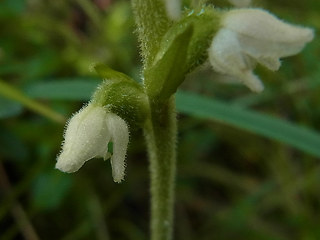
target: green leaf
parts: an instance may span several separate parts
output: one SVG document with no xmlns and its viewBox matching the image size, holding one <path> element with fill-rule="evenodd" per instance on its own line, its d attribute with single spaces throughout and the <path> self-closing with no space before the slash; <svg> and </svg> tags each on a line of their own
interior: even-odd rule
<svg viewBox="0 0 320 240">
<path fill-rule="evenodd" d="M 125 74 L 121 72 L 116 71 L 103 64 L 98 64 L 94 66 L 94 68 L 100 77 L 105 80 L 118 81 L 124 81 L 131 82 L 135 82 L 135 81 Z"/>
<path fill-rule="evenodd" d="M 13 117 L 20 114 L 22 112 L 22 108 L 21 104 L 18 103 L 14 101 L 1 97 L 0 98 L 0 119 L 5 118 Z"/>
<path fill-rule="evenodd" d="M 286 121 L 268 115 L 262 114 L 249 110 L 236 107 L 223 102 L 204 97 L 194 94 L 181 91 L 177 93 L 176 98 L 177 110 L 182 113 L 206 119 L 209 119 L 217 121 L 264 136 L 287 144 L 313 155 L 320 157 L 320 135 L 316 132 L 301 126 L 298 126 Z"/>
<path fill-rule="evenodd" d="M 98 79 L 73 78 L 75 79 L 62 79 L 58 81 L 54 80 L 52 81 L 45 81 L 30 84 L 24 87 L 24 91 L 29 97 L 36 98 L 44 99 L 61 100 L 81 100 L 85 101 L 89 100 L 92 94 L 99 83 L 102 81 Z"/>
<path fill-rule="evenodd" d="M 220 24 L 221 12 L 217 10 L 211 5 L 199 8 L 198 8 L 185 13 L 185 15 L 177 25 L 178 28 L 184 25 L 193 25 L 194 29 L 193 35 L 188 50 L 188 67 L 189 72 L 193 71 L 197 67 L 204 63 L 208 57 L 208 49 L 211 43 L 215 33 L 219 30 Z"/>
<path fill-rule="evenodd" d="M 101 106 L 107 106 L 111 112 L 115 113 L 125 120 L 129 124 L 131 128 L 143 124 L 149 112 L 149 103 L 147 99 L 147 96 L 142 85 L 138 83 L 128 76 L 120 72 L 111 69 L 104 65 L 100 64 L 95 66 L 95 68 L 98 73 L 104 80 L 99 86 L 95 92 L 92 98 L 92 103 Z"/>
<path fill-rule="evenodd" d="M 101 64 L 94 67 L 98 74 L 105 80 L 78 78 L 71 79 L 53 80 L 42 82 L 33 83 L 24 87 L 24 89 L 26 94 L 30 97 L 35 98 L 55 100 L 73 100 L 88 101 L 92 98 L 92 102 L 95 104 L 106 106 L 107 104 L 111 111 L 117 114 L 122 118 L 126 120 L 128 124 L 132 127 L 143 123 L 147 114 L 149 107 L 147 99 L 142 86 L 125 74 L 115 71 Z"/>
<path fill-rule="evenodd" d="M 23 0 L 2 0 L 1 2 L 0 13 L 0 17 L 10 17 L 15 16 L 20 14 L 24 11 L 26 6 L 26 2 Z"/>
<path fill-rule="evenodd" d="M 149 96 L 165 99 L 169 98 L 173 94 L 174 94 L 181 83 L 184 79 L 187 72 L 186 66 L 187 60 L 188 49 L 189 45 L 192 35 L 193 31 L 193 27 L 189 25 L 180 33 L 175 35 L 173 40 L 169 39 L 169 45 L 163 47 L 156 57 L 155 61 L 153 66 L 145 70 L 145 85 Z"/>
<path fill-rule="evenodd" d="M 149 96 L 161 99 L 166 99 L 176 92 L 177 89 L 185 78 L 186 74 L 190 72 L 203 63 L 207 58 L 207 51 L 213 38 L 213 36 L 219 27 L 219 23 L 220 13 L 211 6 L 186 12 L 180 21 L 176 22 L 163 37 L 158 51 L 152 64 L 145 67 L 144 76 L 144 82 Z"/>
</svg>

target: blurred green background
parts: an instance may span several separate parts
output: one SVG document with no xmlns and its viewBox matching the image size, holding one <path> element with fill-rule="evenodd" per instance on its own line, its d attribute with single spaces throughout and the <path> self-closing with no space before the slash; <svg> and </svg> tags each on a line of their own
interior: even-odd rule
<svg viewBox="0 0 320 240">
<path fill-rule="evenodd" d="M 64 174 L 54 168 L 56 157 L 60 150 L 65 121 L 88 100 L 95 87 L 101 81 L 92 70 L 93 63 L 101 62 L 138 80 L 141 70 L 141 65 L 130 5 L 130 1 L 112 0 L 0 0 L 0 239 L 62 239 L 66 240 L 87 239 L 147 240 L 149 231 L 149 186 L 148 165 L 143 137 L 141 131 L 132 132 L 127 159 L 126 180 L 119 185 L 112 181 L 110 164 L 99 159 L 90 161 L 75 174 Z M 280 71 L 272 73 L 259 66 L 256 71 L 264 81 L 266 88 L 262 94 L 253 94 L 246 88 L 223 76 L 217 75 L 206 65 L 188 77 L 177 96 L 177 109 L 179 113 L 178 172 L 176 184 L 175 225 L 175 240 L 209 239 L 220 240 L 236 239 L 241 240 L 265 239 L 270 240 L 320 240 L 320 234 L 320 107 L 320 44 L 317 36 L 299 55 L 284 59 Z M 320 29 L 320 2 L 316 0 L 268 0 L 253 1 L 253 6 L 266 8 L 281 18 L 290 22 Z M 230 8 L 229 4 L 223 0 L 211 1 L 219 7 Z M 190 6 L 193 1 L 185 0 L 186 6 Z"/>
</svg>

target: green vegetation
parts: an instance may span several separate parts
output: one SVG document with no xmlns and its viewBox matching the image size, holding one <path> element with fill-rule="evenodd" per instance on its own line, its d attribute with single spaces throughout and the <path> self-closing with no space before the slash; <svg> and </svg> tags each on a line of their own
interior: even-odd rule
<svg viewBox="0 0 320 240">
<path fill-rule="evenodd" d="M 126 181 L 117 185 L 112 180 L 110 164 L 99 159 L 88 162 L 80 171 L 72 175 L 66 174 L 54 169 L 56 157 L 59 152 L 65 121 L 87 101 L 101 80 L 92 69 L 94 63 L 101 62 L 138 80 L 141 69 L 138 45 L 134 30 L 133 18 L 129 1 L 94 1 L 2 0 L 0 7 L 0 239 L 92 239 L 147 240 L 149 235 L 149 174 L 146 148 L 141 131 L 132 132 L 127 159 Z M 244 240 L 320 240 L 319 216 L 320 212 L 320 127 L 320 46 L 317 36 L 299 55 L 284 59 L 280 71 L 270 72 L 261 67 L 256 71 L 264 81 L 265 91 L 260 94 L 254 94 L 241 84 L 227 83 L 230 79 L 215 73 L 206 65 L 188 76 L 178 93 L 176 99 L 179 123 L 175 216 L 175 240 L 227 240 L 231 239 Z M 291 22 L 313 27 L 317 32 L 320 28 L 319 0 L 293 1 L 258 0 L 252 5 L 268 9 L 281 18 Z M 211 1 L 221 7 L 231 7 L 224 0 Z M 184 0 L 185 4 L 196 1 Z"/>
</svg>

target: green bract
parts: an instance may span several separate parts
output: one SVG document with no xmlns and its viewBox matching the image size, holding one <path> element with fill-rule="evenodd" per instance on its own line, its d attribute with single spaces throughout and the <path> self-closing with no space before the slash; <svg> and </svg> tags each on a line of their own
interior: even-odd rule
<svg viewBox="0 0 320 240">
<path fill-rule="evenodd" d="M 92 104 L 100 106 L 104 106 L 108 108 L 110 112 L 115 113 L 127 122 L 131 128 L 141 127 L 144 123 L 149 113 L 149 107 L 147 95 L 144 92 L 142 85 L 138 83 L 126 75 L 122 73 L 113 70 L 105 66 L 101 65 L 97 65 L 95 68 L 98 73 L 103 79 L 103 81 L 97 89 L 92 98 Z"/>
<path fill-rule="evenodd" d="M 204 7 L 197 10 L 187 11 L 181 19 L 173 25 L 170 28 L 162 38 L 159 49 L 153 60 L 152 64 L 145 66 L 144 77 L 144 81 L 147 92 L 150 97 L 163 100 L 168 98 L 175 93 L 178 88 L 185 78 L 186 74 L 190 72 L 203 63 L 207 58 L 207 50 L 209 47 L 214 34 L 217 30 L 219 25 L 219 14 L 211 7 Z"/>
<path fill-rule="evenodd" d="M 147 92 L 150 97 L 160 99 L 167 99 L 173 94 L 184 79 L 186 71 L 187 59 L 187 53 L 190 42 L 192 36 L 193 30 L 192 26 L 187 26 L 182 33 L 176 34 L 174 39 L 170 43 L 164 51 L 160 51 L 156 57 L 155 62 L 150 68 L 146 68 L 144 74 L 145 81 L 144 81 Z"/>
</svg>

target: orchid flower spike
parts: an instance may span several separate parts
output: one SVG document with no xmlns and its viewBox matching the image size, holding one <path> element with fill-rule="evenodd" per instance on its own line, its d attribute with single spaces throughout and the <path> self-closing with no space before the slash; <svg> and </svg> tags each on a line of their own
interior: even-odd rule
<svg viewBox="0 0 320 240">
<path fill-rule="evenodd" d="M 278 70 L 281 64 L 280 58 L 294 55 L 301 51 L 306 44 L 312 40 L 314 35 L 312 29 L 293 25 L 283 22 L 275 16 L 262 9 L 236 9 L 228 12 L 222 17 L 221 24 L 221 28 L 214 37 L 208 53 L 210 62 L 214 70 L 220 73 L 229 75 L 237 78 L 253 91 L 260 92 L 263 90 L 263 85 L 259 78 L 253 72 L 256 63 L 260 63 L 272 71 Z"/>
<path fill-rule="evenodd" d="M 120 182 L 123 180 L 125 172 L 125 159 L 129 137 L 129 132 L 128 127 L 125 121 L 115 114 L 107 111 L 105 107 L 89 104 L 83 108 L 70 119 L 67 125 L 64 136 L 65 140 L 62 146 L 62 150 L 57 159 L 56 168 L 64 172 L 70 173 L 79 170 L 84 163 L 92 158 L 101 157 L 105 160 L 111 156 L 112 175 L 115 182 Z M 109 142 L 113 142 L 113 156 L 108 151 L 108 146 Z"/>
</svg>

